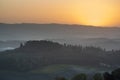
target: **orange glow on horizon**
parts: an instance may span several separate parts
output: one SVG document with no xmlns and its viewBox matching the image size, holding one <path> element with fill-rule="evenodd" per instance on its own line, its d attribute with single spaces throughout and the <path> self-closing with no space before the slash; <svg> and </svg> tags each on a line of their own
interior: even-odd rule
<svg viewBox="0 0 120 80">
<path fill-rule="evenodd" d="M 9 23 L 55 23 L 72 24 L 81 24 L 85 25 L 102 26 L 120 26 L 120 1 L 118 0 L 1 0 L 0 3 L 0 22 Z"/>
<path fill-rule="evenodd" d="M 109 0 L 105 2 L 105 0 L 92 0 L 95 2 L 88 1 L 88 3 L 86 3 L 86 1 L 87 0 L 83 1 L 84 2 L 80 4 L 80 9 L 75 11 L 77 12 L 77 16 L 79 16 L 78 19 L 82 25 L 83 24 L 97 26 L 112 26 L 116 24 L 119 24 L 120 22 L 116 22 L 119 21 L 120 21 L 120 14 L 119 16 L 120 12 L 120 6 L 116 5 L 112 2 L 109 2 Z M 81 10 L 83 11 L 78 11 Z M 119 2 L 118 4 L 120 4 Z"/>
</svg>

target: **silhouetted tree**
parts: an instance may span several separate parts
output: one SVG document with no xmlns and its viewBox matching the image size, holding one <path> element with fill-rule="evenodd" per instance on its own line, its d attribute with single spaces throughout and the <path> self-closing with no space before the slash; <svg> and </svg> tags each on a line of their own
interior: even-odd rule
<svg viewBox="0 0 120 80">
<path fill-rule="evenodd" d="M 20 45 L 20 49 L 21 48 L 24 46 L 22 42 Z"/>
</svg>

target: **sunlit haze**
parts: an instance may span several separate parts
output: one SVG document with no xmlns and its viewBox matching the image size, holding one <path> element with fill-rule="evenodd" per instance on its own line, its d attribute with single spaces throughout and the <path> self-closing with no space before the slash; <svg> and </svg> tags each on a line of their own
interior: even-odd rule
<svg viewBox="0 0 120 80">
<path fill-rule="evenodd" d="M 85 25 L 102 26 L 120 26 L 120 0 L 0 0 L 0 22 L 3 23 L 54 23 L 71 24 L 80 24 Z"/>
</svg>

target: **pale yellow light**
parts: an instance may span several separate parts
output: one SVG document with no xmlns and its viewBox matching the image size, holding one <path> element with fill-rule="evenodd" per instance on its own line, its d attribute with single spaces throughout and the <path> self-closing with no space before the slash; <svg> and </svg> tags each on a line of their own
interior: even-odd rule
<svg viewBox="0 0 120 80">
<path fill-rule="evenodd" d="M 75 12 L 77 12 L 77 16 L 79 16 L 77 20 L 79 20 L 81 24 L 91 25 L 96 26 L 106 26 L 114 24 L 114 20 L 115 22 L 117 18 L 118 21 L 119 13 L 119 8 L 120 10 L 119 6 L 117 6 L 114 4 L 110 2 L 103 0 L 92 0 L 85 2 L 87 0 L 85 0 L 80 4 L 79 9 L 79 10 Z"/>
</svg>

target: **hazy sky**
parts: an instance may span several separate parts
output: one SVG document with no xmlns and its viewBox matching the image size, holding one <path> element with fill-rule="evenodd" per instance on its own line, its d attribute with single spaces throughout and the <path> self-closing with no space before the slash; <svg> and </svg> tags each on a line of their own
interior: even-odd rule
<svg viewBox="0 0 120 80">
<path fill-rule="evenodd" d="M 9 23 L 53 23 L 78 24 L 90 25 L 103 26 L 119 26 L 120 24 L 120 0 L 0 0 L 0 22 Z"/>
</svg>

